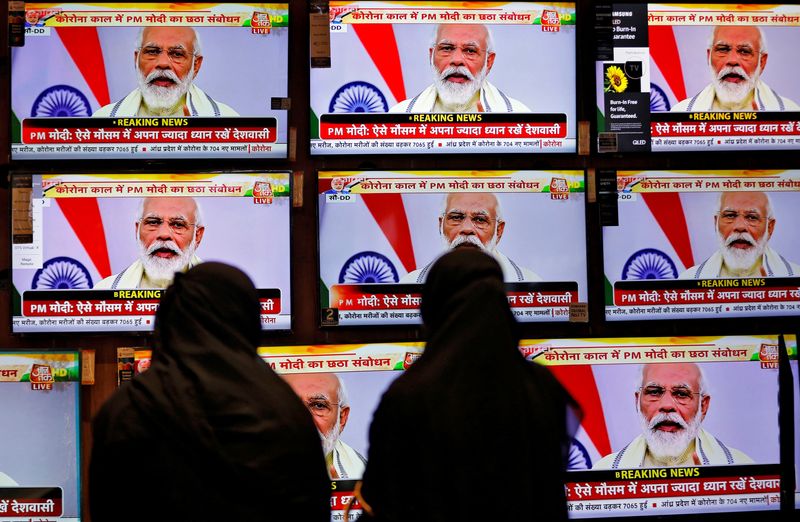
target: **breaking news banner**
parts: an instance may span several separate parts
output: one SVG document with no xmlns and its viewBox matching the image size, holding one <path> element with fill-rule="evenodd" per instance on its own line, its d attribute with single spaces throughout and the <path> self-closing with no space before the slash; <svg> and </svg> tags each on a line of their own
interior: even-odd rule
<svg viewBox="0 0 800 522">
<path fill-rule="evenodd" d="M 441 153 L 537 153 L 576 152 L 575 3 L 521 2 L 422 2 L 330 1 L 330 67 L 311 67 L 311 152 L 315 155 Z"/>
<path fill-rule="evenodd" d="M 775 150 L 800 149 L 800 89 L 793 75 L 794 51 L 800 43 L 800 9 L 797 5 L 673 4 L 613 4 L 611 14 L 613 30 L 609 44 L 614 51 L 596 64 L 600 140 L 607 133 L 616 137 L 619 151 Z"/>
<path fill-rule="evenodd" d="M 503 269 L 509 303 L 517 320 L 525 322 L 550 321 L 569 321 L 570 304 L 587 301 L 586 279 L 584 181 L 581 171 L 323 171 L 319 173 L 319 235 L 322 323 L 327 326 L 348 325 L 418 324 L 421 289 L 431 265 L 439 256 L 463 241 L 473 242 L 492 254 Z M 530 226 L 538 216 L 547 216 L 547 227 Z"/>
<path fill-rule="evenodd" d="M 604 264 L 606 283 L 606 319 L 611 320 L 754 316 L 787 316 L 800 314 L 800 247 L 795 239 L 795 225 L 800 219 L 800 171 L 731 171 L 617 171 L 618 226 L 603 226 Z"/>
<path fill-rule="evenodd" d="M 697 337 L 522 340 L 520 349 L 527 358 L 547 366 L 578 402 L 585 414 L 571 447 L 566 486 L 570 518 L 776 510 L 780 507 L 780 455 L 778 432 L 778 336 L 727 336 L 723 337 Z M 785 338 L 791 357 L 796 360 L 797 346 L 793 335 Z"/>
<path fill-rule="evenodd" d="M 28 522 L 32 520 L 71 522 L 80 522 L 79 409 L 79 390 L 80 384 L 78 352 L 25 353 L 3 352 L 0 356 L 0 415 L 3 419 L 3 428 L 0 432 L 0 520 L 12 522 Z"/>
<path fill-rule="evenodd" d="M 156 158 L 287 157 L 287 137 L 285 103 L 288 81 L 288 3 L 146 3 L 60 4 L 26 2 L 25 45 L 12 50 L 11 90 L 12 94 L 12 159 L 102 158 L 143 159 Z"/>
<path fill-rule="evenodd" d="M 288 329 L 291 323 L 290 260 L 289 243 L 291 196 L 289 172 L 266 172 L 258 173 L 192 174 L 150 174 L 32 175 L 27 199 L 14 198 L 14 222 L 29 220 L 32 233 L 12 237 L 14 297 L 13 304 L 13 332 L 106 331 L 151 331 L 161 294 L 177 271 L 184 271 L 204 261 L 220 261 L 239 267 L 252 279 L 258 290 L 263 329 Z"/>
</svg>

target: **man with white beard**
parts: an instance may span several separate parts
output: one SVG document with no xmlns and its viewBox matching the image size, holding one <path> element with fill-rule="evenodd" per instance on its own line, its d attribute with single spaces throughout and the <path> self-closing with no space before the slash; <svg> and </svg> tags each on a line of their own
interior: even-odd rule
<svg viewBox="0 0 800 522">
<path fill-rule="evenodd" d="M 354 449 L 345 443 L 340 438 L 348 419 L 350 410 L 346 388 L 337 375 L 332 373 L 314 373 L 312 374 L 286 374 L 282 376 L 306 406 L 311 414 L 321 438 L 329 474 L 332 479 L 361 479 L 367 460 Z"/>
<path fill-rule="evenodd" d="M 135 227 L 136 240 L 139 247 L 139 259 L 118 274 L 111 275 L 96 284 L 93 289 L 163 289 L 170 285 L 176 272 L 184 272 L 202 262 L 195 254 L 203 238 L 205 228 L 200 208 L 193 197 L 153 197 L 143 199 L 140 205 Z"/>
<path fill-rule="evenodd" d="M 636 409 L 640 420 L 643 433 L 619 451 L 606 456 L 596 463 L 592 469 L 620 469 L 689 466 L 749 464 L 753 463 L 752 459 L 739 450 L 730 447 L 701 427 L 708 411 L 711 397 L 702 369 L 696 363 L 656 363 L 643 365 L 635 393 Z"/>
<path fill-rule="evenodd" d="M 753 26 L 715 26 L 707 47 L 707 59 L 712 82 L 699 93 L 676 104 L 671 110 L 676 112 L 735 111 L 798 111 L 800 107 L 790 99 L 780 96 L 761 79 L 761 75 L 765 69 L 768 56 L 766 39 L 761 28 Z"/>
<path fill-rule="evenodd" d="M 439 232 L 444 245 L 444 253 L 464 243 L 470 243 L 493 255 L 500 265 L 506 282 L 534 282 L 543 280 L 538 274 L 517 264 L 498 250 L 497 246 L 503 235 L 506 223 L 503 218 L 502 209 L 497 196 L 491 193 L 449 193 L 445 198 L 438 222 Z M 424 267 L 408 273 L 400 279 L 400 283 L 424 283 L 428 273 L 435 259 Z"/>
<path fill-rule="evenodd" d="M 722 192 L 720 196 L 718 208 L 714 216 L 714 224 L 719 240 L 719 249 L 711 257 L 681 273 L 678 279 L 702 279 L 758 277 L 791 277 L 800 276 L 800 265 L 791 262 L 767 245 L 774 231 L 776 220 L 771 201 L 767 193 L 761 192 Z"/>
<path fill-rule="evenodd" d="M 433 40 L 429 48 L 429 59 L 434 83 L 413 98 L 405 100 L 390 108 L 389 112 L 424 113 L 507 112 L 532 112 L 529 108 L 519 101 L 509 97 L 485 79 L 492 67 L 496 56 L 492 35 L 485 25 L 457 24 L 442 24 L 436 26 Z"/>
<path fill-rule="evenodd" d="M 134 63 L 139 86 L 124 98 L 101 108 L 94 113 L 93 117 L 198 117 L 238 116 L 237 112 L 227 105 L 213 99 L 193 83 L 203 63 L 201 43 L 194 27 L 171 27 L 153 26 L 143 28 L 139 31 L 134 52 Z"/>
</svg>

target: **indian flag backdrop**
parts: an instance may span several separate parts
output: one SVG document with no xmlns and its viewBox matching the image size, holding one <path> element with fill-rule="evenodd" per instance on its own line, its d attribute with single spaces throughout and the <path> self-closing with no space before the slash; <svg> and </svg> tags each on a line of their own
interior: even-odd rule
<svg viewBox="0 0 800 522">
<path fill-rule="evenodd" d="M 586 272 L 583 173 L 578 171 L 379 171 L 327 171 L 319 173 L 320 277 L 325 290 L 338 283 L 395 283 L 407 273 L 425 266 L 443 253 L 445 246 L 440 236 L 438 222 L 448 192 L 494 192 L 500 202 L 506 226 L 497 248 L 517 263 L 536 272 L 546 281 L 578 281 L 580 300 L 586 300 Z M 566 193 L 559 195 L 550 193 L 554 180 L 563 180 Z"/>
<path fill-rule="evenodd" d="M 607 226 L 603 227 L 604 261 L 607 286 L 617 281 L 629 279 L 675 279 L 685 270 L 704 261 L 718 249 L 719 241 L 714 224 L 714 215 L 718 208 L 720 193 L 727 190 L 761 190 L 769 193 L 775 211 L 776 223 L 769 245 L 791 261 L 796 262 L 800 257 L 800 248 L 797 243 L 794 224 L 800 221 L 800 183 L 797 188 L 790 180 L 800 180 L 800 171 L 618 171 L 619 198 L 618 203 L 619 226 Z M 646 180 L 659 182 L 661 188 L 656 188 Z M 607 294 L 606 305 L 612 304 Z M 738 188 L 734 185 L 738 179 Z"/>
<path fill-rule="evenodd" d="M 138 86 L 133 52 L 142 25 L 186 25 L 195 27 L 201 41 L 204 60 L 194 83 L 213 98 L 232 106 L 241 116 L 273 116 L 278 118 L 278 142 L 286 142 L 286 112 L 270 110 L 271 97 L 286 97 L 288 81 L 288 4 L 211 4 L 188 3 L 50 4 L 28 3 L 25 11 L 39 18 L 33 24 L 29 23 L 24 47 L 12 48 L 12 117 L 15 124 L 27 117 L 89 117 L 100 107 L 122 99 Z M 253 34 L 249 23 L 254 12 L 268 13 L 275 22 L 269 35 Z M 219 14 L 225 14 L 235 22 L 218 21 Z M 19 143 L 19 128 L 15 125 L 13 139 Z M 172 16 L 179 16 L 180 22 L 170 22 Z"/>
<path fill-rule="evenodd" d="M 438 23 L 487 23 L 493 32 L 496 54 L 494 66 L 486 78 L 510 97 L 520 100 L 534 112 L 567 114 L 568 128 L 567 137 L 575 138 L 575 9 L 572 3 L 487 2 L 331 2 L 331 67 L 311 69 L 311 89 L 312 129 L 318 128 L 319 116 L 326 113 L 359 112 L 386 112 L 394 105 L 419 93 L 434 81 L 429 60 L 429 49 L 434 37 L 434 25 Z M 560 18 L 560 29 L 556 32 L 542 31 L 541 15 L 544 10 L 556 11 Z M 352 14 L 360 10 L 381 13 L 383 24 L 368 18 L 357 18 Z M 526 22 L 500 17 L 505 13 L 522 13 L 530 15 Z M 479 13 L 492 14 L 492 22 L 482 22 Z M 470 22 L 463 17 L 463 13 L 474 13 L 475 19 Z M 458 13 L 458 18 L 450 18 L 451 13 Z M 389 13 L 404 15 L 390 18 Z"/>
</svg>

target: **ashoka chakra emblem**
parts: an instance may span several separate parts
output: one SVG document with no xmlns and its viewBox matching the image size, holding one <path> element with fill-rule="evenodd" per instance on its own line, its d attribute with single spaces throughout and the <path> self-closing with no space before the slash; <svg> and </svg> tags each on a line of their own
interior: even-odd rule
<svg viewBox="0 0 800 522">
<path fill-rule="evenodd" d="M 674 263 L 669 256 L 659 250 L 650 248 L 640 250 L 635 253 L 628 259 L 623 268 L 622 275 L 622 280 L 659 279 L 675 279 L 678 275 L 677 269 Z"/>
<path fill-rule="evenodd" d="M 337 90 L 332 99 L 329 106 L 329 113 L 379 113 L 388 111 L 388 105 L 385 97 L 378 88 L 369 83 L 361 81 L 354 81 L 346 84 Z"/>
<path fill-rule="evenodd" d="M 397 283 L 399 280 L 398 274 L 392 262 L 385 256 L 379 253 L 370 251 L 366 251 L 354 255 L 347 260 L 341 270 L 339 276 L 339 284 L 388 283 Z"/>
<path fill-rule="evenodd" d="M 31 117 L 86 117 L 91 115 L 91 111 L 89 102 L 82 92 L 75 88 L 68 85 L 56 85 L 45 90 L 37 97 L 33 105 L 31 113 Z"/>
<path fill-rule="evenodd" d="M 657 85 L 651 82 L 650 99 L 650 112 L 666 112 L 670 111 L 671 107 L 667 96 L 663 89 L 662 89 Z"/>
<path fill-rule="evenodd" d="M 56 257 L 45 262 L 42 268 L 35 272 L 31 285 L 31 289 L 91 289 L 93 285 L 91 277 L 87 269 L 81 263 L 74 259 L 67 257 Z"/>
</svg>

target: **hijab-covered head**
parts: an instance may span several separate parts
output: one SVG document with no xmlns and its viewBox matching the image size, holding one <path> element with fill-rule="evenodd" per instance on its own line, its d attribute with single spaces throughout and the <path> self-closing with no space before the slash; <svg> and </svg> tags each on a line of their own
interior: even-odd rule
<svg viewBox="0 0 800 522">
<path fill-rule="evenodd" d="M 519 352 L 516 323 L 507 301 L 502 271 L 495 259 L 477 248 L 457 248 L 441 257 L 433 266 L 424 285 L 421 310 L 428 341 L 423 354 L 384 394 L 370 429 L 370 448 L 361 492 L 377 520 L 561 520 L 567 518 L 562 477 L 565 463 L 566 433 L 566 394 L 546 369 L 526 361 Z M 476 484 L 483 500 L 475 501 Z M 411 483 L 414 491 L 405 491 Z"/>
<path fill-rule="evenodd" d="M 260 308 L 256 287 L 241 270 L 221 263 L 207 262 L 176 276 L 173 284 L 165 291 L 156 318 L 151 369 L 124 385 L 105 405 L 95 421 L 96 442 L 93 451 L 93 468 L 100 476 L 115 473 L 108 465 L 117 447 L 136 447 L 132 472 L 127 469 L 122 472 L 170 478 L 166 491 L 152 491 L 144 501 L 145 519 L 240 520 L 329 520 L 329 483 L 318 433 L 308 412 L 288 385 L 258 357 L 257 348 L 261 333 Z"/>
<path fill-rule="evenodd" d="M 502 270 L 494 258 L 475 247 L 466 245 L 457 248 L 441 257 L 431 269 L 423 288 L 421 308 L 421 313 L 428 337 L 425 354 L 438 353 L 440 345 L 447 345 L 462 352 L 471 348 L 479 350 L 474 356 L 485 355 L 485 350 L 497 348 L 519 360 L 517 351 L 516 324 L 508 304 L 504 287 Z"/>
</svg>

